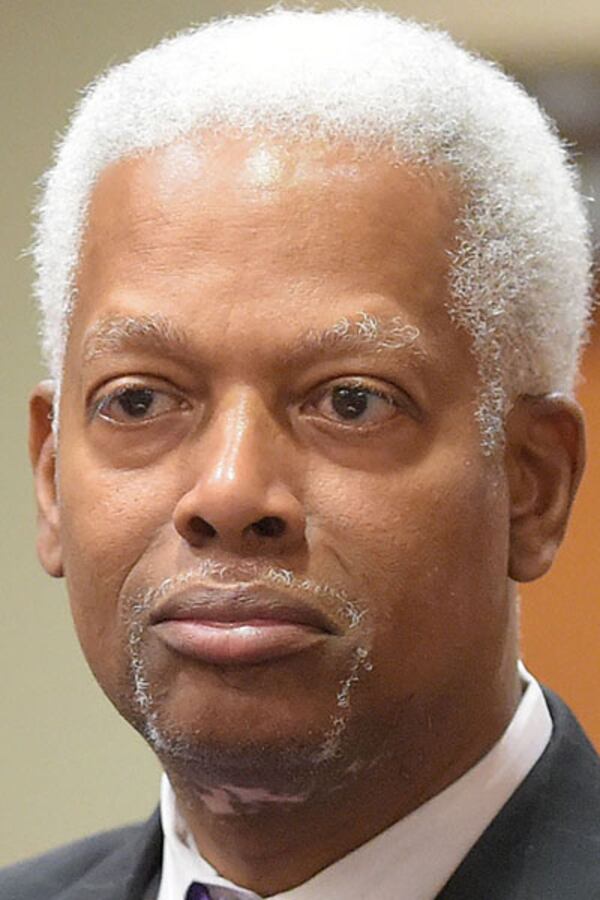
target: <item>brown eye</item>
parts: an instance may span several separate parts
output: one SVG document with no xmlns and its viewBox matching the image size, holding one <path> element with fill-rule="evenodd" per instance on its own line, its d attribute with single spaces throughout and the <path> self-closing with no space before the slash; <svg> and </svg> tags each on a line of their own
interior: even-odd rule
<svg viewBox="0 0 600 900">
<path fill-rule="evenodd" d="M 359 418 L 364 415 L 368 408 L 370 399 L 369 392 L 361 388 L 338 387 L 333 390 L 331 397 L 331 408 L 341 417 L 345 419 L 354 419 Z"/>
<path fill-rule="evenodd" d="M 392 395 L 364 384 L 338 384 L 326 390 L 321 396 L 316 406 L 317 410 L 328 419 L 349 424 L 368 425 L 374 425 L 382 423 L 393 417 L 397 412 L 397 403 Z"/>
<path fill-rule="evenodd" d="M 182 402 L 177 398 L 165 392 L 146 387 L 125 387 L 103 398 L 96 406 L 97 416 L 113 423 L 123 424 L 148 421 L 166 413 L 174 411 L 182 407 Z"/>
</svg>

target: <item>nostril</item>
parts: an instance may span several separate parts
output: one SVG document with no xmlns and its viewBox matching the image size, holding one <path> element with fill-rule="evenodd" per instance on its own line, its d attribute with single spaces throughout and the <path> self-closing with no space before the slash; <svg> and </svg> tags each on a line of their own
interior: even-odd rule
<svg viewBox="0 0 600 900">
<path fill-rule="evenodd" d="M 214 537 L 216 534 L 216 529 L 200 516 L 193 516 L 189 522 L 190 529 L 196 534 L 205 537 Z"/>
<path fill-rule="evenodd" d="M 279 517 L 271 516 L 269 517 L 265 517 L 252 524 L 251 528 L 257 535 L 268 537 L 277 537 L 282 535 L 285 530 L 285 522 Z"/>
</svg>

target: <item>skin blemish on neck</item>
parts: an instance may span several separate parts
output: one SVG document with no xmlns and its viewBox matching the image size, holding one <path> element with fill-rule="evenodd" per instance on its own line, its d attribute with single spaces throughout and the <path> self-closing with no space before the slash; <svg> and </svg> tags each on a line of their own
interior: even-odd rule
<svg viewBox="0 0 600 900">
<path fill-rule="evenodd" d="M 280 793 L 261 788 L 253 788 L 231 784 L 227 784 L 220 787 L 199 792 L 200 797 L 208 810 L 215 815 L 226 816 L 244 813 L 260 812 L 267 806 L 274 805 L 281 806 L 298 804 L 306 801 L 308 793 L 294 794 Z"/>
</svg>

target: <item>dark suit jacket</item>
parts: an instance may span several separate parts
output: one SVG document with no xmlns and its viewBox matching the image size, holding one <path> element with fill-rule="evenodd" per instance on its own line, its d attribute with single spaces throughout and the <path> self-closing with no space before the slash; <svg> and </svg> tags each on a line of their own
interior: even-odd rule
<svg viewBox="0 0 600 900">
<path fill-rule="evenodd" d="M 554 722 L 553 737 L 541 758 L 461 864 L 440 894 L 438 900 L 600 900 L 600 760 L 567 707 L 552 692 L 545 692 Z M 160 872 L 162 841 L 159 817 L 156 812 L 147 823 L 97 835 L 0 872 L 0 900 L 147 900 L 155 894 Z M 376 884 L 368 900 L 377 900 Z M 402 900 L 402 886 L 398 885 L 398 900 Z"/>
</svg>

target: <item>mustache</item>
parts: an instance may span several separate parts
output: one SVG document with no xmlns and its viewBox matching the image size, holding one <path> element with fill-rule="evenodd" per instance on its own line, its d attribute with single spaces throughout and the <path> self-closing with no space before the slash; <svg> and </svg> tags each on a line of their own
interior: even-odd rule
<svg viewBox="0 0 600 900">
<path fill-rule="evenodd" d="M 239 561 L 235 563 L 223 563 L 208 559 L 197 562 L 193 568 L 167 577 L 156 584 L 145 585 L 124 598 L 124 608 L 136 620 L 145 613 L 149 613 L 174 594 L 188 586 L 201 587 L 208 582 L 216 587 L 242 586 L 246 582 L 255 588 L 263 586 L 275 590 L 282 596 L 305 597 L 307 601 L 324 605 L 343 619 L 347 627 L 353 627 L 359 624 L 365 613 L 365 609 L 359 599 L 350 595 L 345 589 L 304 576 L 298 576 L 292 571 L 282 567 L 266 566 L 250 561 Z"/>
</svg>

